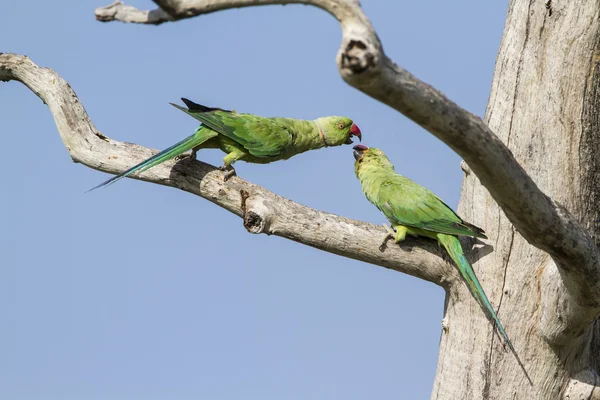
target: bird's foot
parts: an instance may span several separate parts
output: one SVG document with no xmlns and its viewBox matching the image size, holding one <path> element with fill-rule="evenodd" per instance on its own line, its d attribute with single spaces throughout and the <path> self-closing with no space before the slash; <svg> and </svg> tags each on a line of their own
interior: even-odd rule
<svg viewBox="0 0 600 400">
<path fill-rule="evenodd" d="M 387 241 L 394 238 L 396 233 L 395 232 L 391 227 L 385 224 L 383 224 L 384 229 L 385 228 L 387 232 L 383 238 L 383 239 L 379 248 L 380 251 L 383 252 L 387 246 Z"/>
<path fill-rule="evenodd" d="M 184 153 L 179 155 L 175 157 L 175 160 L 178 161 L 185 159 L 190 159 L 188 160 L 192 161 L 197 159 L 196 154 L 197 156 L 197 151 L 192 150 L 190 153 Z"/>
<path fill-rule="evenodd" d="M 234 176 L 237 176 L 235 169 L 231 166 L 223 166 L 219 167 L 219 170 L 224 172 L 223 181 L 225 182 Z"/>
<path fill-rule="evenodd" d="M 182 153 L 184 154 L 181 154 L 175 157 L 175 161 L 178 161 L 191 157 L 191 155 L 187 153 Z"/>
</svg>

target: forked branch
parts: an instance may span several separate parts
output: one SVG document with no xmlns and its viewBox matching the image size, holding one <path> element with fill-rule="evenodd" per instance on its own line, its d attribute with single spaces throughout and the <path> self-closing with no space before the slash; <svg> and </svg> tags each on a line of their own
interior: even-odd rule
<svg viewBox="0 0 600 400">
<path fill-rule="evenodd" d="M 557 263 L 563 283 L 575 303 L 586 312 L 566 318 L 576 320 L 576 324 L 586 326 L 600 308 L 600 283 L 599 252 L 592 238 L 565 209 L 560 207 L 542 192 L 514 158 L 511 152 L 480 118 L 461 108 L 436 89 L 418 79 L 410 73 L 397 65 L 385 55 L 377 34 L 356 0 L 153 0 L 160 7 L 152 11 L 141 11 L 118 2 L 96 10 L 96 18 L 105 21 L 114 20 L 152 24 L 183 19 L 230 8 L 275 4 L 308 4 L 321 8 L 334 16 L 341 24 L 343 39 L 337 55 L 337 63 L 340 74 L 347 83 L 400 112 L 442 140 L 465 160 L 522 236 L 534 246 L 549 253 Z M 556 317 L 564 322 L 564 316 Z M 545 299 L 549 304 L 553 299 Z"/>
</svg>

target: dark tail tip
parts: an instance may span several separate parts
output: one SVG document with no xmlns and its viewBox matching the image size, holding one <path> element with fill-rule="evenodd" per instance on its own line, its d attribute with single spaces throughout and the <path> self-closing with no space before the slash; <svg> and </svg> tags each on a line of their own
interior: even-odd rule
<svg viewBox="0 0 600 400">
<path fill-rule="evenodd" d="M 84 194 L 88 193 L 102 187 L 108 186 L 123 178 L 128 171 L 125 172 L 125 173 L 114 176 L 98 185 L 84 192 Z"/>
<path fill-rule="evenodd" d="M 231 111 L 219 108 L 213 107 L 208 107 L 194 102 L 186 98 L 181 98 L 184 104 L 188 107 L 189 111 L 208 112 L 216 111 L 220 111 L 231 112 Z"/>
<path fill-rule="evenodd" d="M 185 98 L 181 98 L 181 99 L 186 106 L 190 109 L 188 110 L 205 112 L 209 110 L 209 108 L 205 106 L 196 103 L 190 100 Z"/>
</svg>

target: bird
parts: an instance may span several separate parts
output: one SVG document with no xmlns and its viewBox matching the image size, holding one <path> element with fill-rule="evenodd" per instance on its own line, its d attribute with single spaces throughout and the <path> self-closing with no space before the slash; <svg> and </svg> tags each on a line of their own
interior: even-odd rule
<svg viewBox="0 0 600 400">
<path fill-rule="evenodd" d="M 463 220 L 434 193 L 413 181 L 395 172 L 394 166 L 382 150 L 356 144 L 353 148 L 355 173 L 360 182 L 363 192 L 368 200 L 382 212 L 391 224 L 393 231 L 386 235 L 386 240 L 391 235 L 396 243 L 403 241 L 407 235 L 427 237 L 437 240 L 440 245 L 444 247 L 458 268 L 472 295 L 483 310 L 487 318 L 498 330 L 524 372 L 531 384 L 531 380 L 514 347 L 488 299 L 471 266 L 465 256 L 458 236 L 466 236 L 487 239 L 484 230 Z"/>
<path fill-rule="evenodd" d="M 114 183 L 135 173 L 140 173 L 191 150 L 190 158 L 195 159 L 198 150 L 204 148 L 219 148 L 225 153 L 222 170 L 227 171 L 224 181 L 236 173 L 232 166 L 238 160 L 254 163 L 263 164 L 286 159 L 309 150 L 315 150 L 321 148 L 353 143 L 352 137 L 356 136 L 361 142 L 362 134 L 358 127 L 350 118 L 337 116 L 320 117 L 314 120 L 304 120 L 288 118 L 269 118 L 201 105 L 185 98 L 181 98 L 187 108 L 171 103 L 170 104 L 201 122 L 193 134 L 151 157 L 92 188 L 88 192 Z"/>
</svg>

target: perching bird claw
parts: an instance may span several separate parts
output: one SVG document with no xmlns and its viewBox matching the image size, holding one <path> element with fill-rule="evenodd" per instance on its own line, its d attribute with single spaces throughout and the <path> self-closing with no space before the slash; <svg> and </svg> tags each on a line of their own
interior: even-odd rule
<svg viewBox="0 0 600 400">
<path fill-rule="evenodd" d="M 179 155 L 175 157 L 175 161 L 179 161 L 181 160 L 188 159 L 191 161 L 196 160 L 196 153 L 198 152 L 193 150 L 189 153 L 184 153 Z"/>
<path fill-rule="evenodd" d="M 235 169 L 231 166 L 222 166 L 218 168 L 219 170 L 224 172 L 223 181 L 225 182 L 234 176 L 237 176 Z"/>
<path fill-rule="evenodd" d="M 387 246 L 387 241 L 394 238 L 396 233 L 395 232 L 391 227 L 386 224 L 382 224 L 384 228 L 385 228 L 387 232 L 383 238 L 380 247 L 379 245 L 379 249 L 382 253 L 383 252 Z"/>
</svg>

